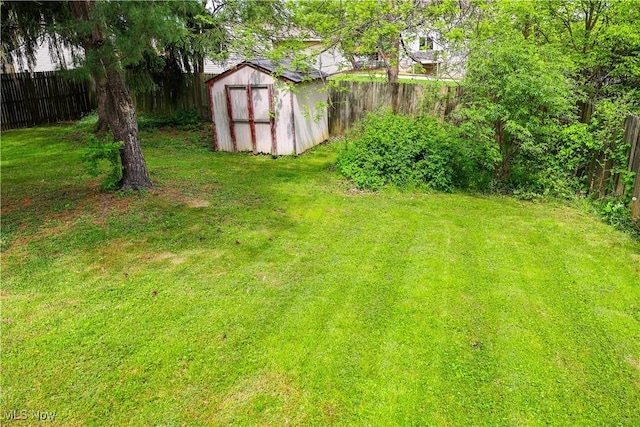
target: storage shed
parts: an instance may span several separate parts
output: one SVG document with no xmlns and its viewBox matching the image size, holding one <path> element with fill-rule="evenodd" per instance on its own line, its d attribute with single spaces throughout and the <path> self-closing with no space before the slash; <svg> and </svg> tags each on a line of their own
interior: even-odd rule
<svg viewBox="0 0 640 427">
<path fill-rule="evenodd" d="M 299 154 L 320 143 L 328 138 L 327 101 L 328 95 L 324 88 L 326 74 L 314 69 L 303 72 L 292 69 L 290 61 L 251 60 L 243 62 L 217 76 L 207 81 L 214 132 L 214 146 L 216 150 L 234 152 L 246 151 L 275 155 L 292 155 Z"/>
</svg>

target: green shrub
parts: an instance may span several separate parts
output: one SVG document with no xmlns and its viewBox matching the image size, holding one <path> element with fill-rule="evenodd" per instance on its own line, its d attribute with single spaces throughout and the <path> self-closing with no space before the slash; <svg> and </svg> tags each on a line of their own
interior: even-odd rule
<svg viewBox="0 0 640 427">
<path fill-rule="evenodd" d="M 94 132 L 98 121 L 98 114 L 97 110 L 95 110 L 85 115 L 79 120 L 76 122 L 72 128 L 72 131 L 81 132 Z"/>
<path fill-rule="evenodd" d="M 413 74 L 426 74 L 426 70 L 425 67 L 421 64 L 419 63 L 415 63 L 411 68 L 412 75 Z"/>
<path fill-rule="evenodd" d="M 98 138 L 92 134 L 87 135 L 87 147 L 82 159 L 86 166 L 87 172 L 92 176 L 104 175 L 103 188 L 110 191 L 116 190 L 121 177 L 120 149 L 123 145 L 123 142 L 113 142 L 112 134 L 108 134 L 102 138 Z"/>
<path fill-rule="evenodd" d="M 168 127 L 175 127 L 181 130 L 193 130 L 201 126 L 203 121 L 196 109 L 192 109 L 188 110 L 179 110 L 176 114 L 162 116 L 156 115 L 147 115 L 143 114 L 138 116 L 138 125 L 140 130 L 151 130 Z"/>
<path fill-rule="evenodd" d="M 486 161 L 487 154 L 480 146 L 458 138 L 457 128 L 430 117 L 412 118 L 388 113 L 368 114 L 348 139 L 347 147 L 340 154 L 337 165 L 339 171 L 348 178 L 352 179 L 358 188 L 376 190 L 385 185 L 393 185 L 399 187 L 426 188 L 448 192 L 456 188 L 485 188 L 490 180 L 490 170 L 483 165 L 492 163 Z"/>
<path fill-rule="evenodd" d="M 512 162 L 510 176 L 495 181 L 494 191 L 513 195 L 521 199 L 524 195 L 529 194 L 534 198 L 548 197 L 562 199 L 571 199 L 577 194 L 582 193 L 584 189 L 582 183 L 586 180 L 577 178 L 569 163 L 563 163 L 562 158 L 558 155 L 556 150 L 549 148 L 549 152 L 535 156 L 523 153 Z"/>
<path fill-rule="evenodd" d="M 592 205 L 603 221 L 617 229 L 624 231 L 640 239 L 640 223 L 631 217 L 631 211 L 628 205 L 615 198 L 606 198 L 604 199 L 596 200 L 592 201 Z"/>
</svg>

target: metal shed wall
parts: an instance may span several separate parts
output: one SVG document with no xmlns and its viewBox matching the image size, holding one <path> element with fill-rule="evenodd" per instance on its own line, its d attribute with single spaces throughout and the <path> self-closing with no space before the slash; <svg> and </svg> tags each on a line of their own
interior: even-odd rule
<svg viewBox="0 0 640 427">
<path fill-rule="evenodd" d="M 226 86 L 261 85 L 273 85 L 273 108 L 275 115 L 275 126 L 277 146 L 277 153 L 273 153 L 259 146 L 257 151 L 270 154 L 291 154 L 293 150 L 293 131 L 290 125 L 291 119 L 291 106 L 288 87 L 268 74 L 248 66 L 244 66 L 213 82 L 210 88 L 210 94 L 212 106 L 212 120 L 215 128 L 216 148 L 222 151 L 235 151 L 230 131 L 230 121 L 227 104 Z M 251 136 L 245 128 L 245 132 L 236 133 L 237 151 L 252 151 Z M 239 112 L 247 109 L 247 102 L 235 102 L 232 106 L 233 110 Z M 266 127 L 256 128 L 256 132 L 270 132 Z"/>
<path fill-rule="evenodd" d="M 271 85 L 273 96 L 272 113 L 275 119 L 275 132 L 276 148 L 275 153 L 268 144 L 258 143 L 255 151 L 259 153 L 282 155 L 299 154 L 328 138 L 328 125 L 326 104 L 328 97 L 326 92 L 321 90 L 324 84 L 320 81 L 304 82 L 295 85 L 293 93 L 285 81 L 275 78 L 268 73 L 247 65 L 231 71 L 210 82 L 210 98 L 212 106 L 212 115 L 217 151 L 253 151 L 252 136 L 248 125 L 234 127 L 236 143 L 235 148 L 230 129 L 229 107 L 227 103 L 227 87 L 231 87 L 241 92 L 241 87 Z M 236 119 L 248 120 L 248 102 L 246 97 L 236 96 L 231 98 L 230 106 Z M 271 130 L 269 125 L 256 123 L 255 128 L 256 138 L 263 141 L 267 136 L 270 140 Z M 252 105 L 254 110 L 262 106 L 265 101 L 256 99 Z"/>
<path fill-rule="evenodd" d="M 297 152 L 301 153 L 326 140 L 329 138 L 328 125 L 328 111 L 327 107 L 328 97 L 328 91 L 324 90 L 325 86 L 321 80 L 304 83 L 297 85 L 293 94 L 294 100 L 294 117 Z"/>
</svg>

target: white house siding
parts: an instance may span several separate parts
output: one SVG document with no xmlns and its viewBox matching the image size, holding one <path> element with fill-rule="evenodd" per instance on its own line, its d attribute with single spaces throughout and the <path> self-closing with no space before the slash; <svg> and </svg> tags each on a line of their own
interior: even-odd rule
<svg viewBox="0 0 640 427">
<path fill-rule="evenodd" d="M 14 72 L 28 72 L 26 71 L 38 72 L 55 71 L 60 69 L 62 64 L 67 68 L 74 68 L 71 50 L 65 47 L 61 48 L 60 52 L 56 51 L 52 52 L 52 40 L 48 35 L 38 40 L 38 46 L 35 50 L 35 62 L 32 70 L 29 70 L 23 50 L 11 53 Z M 52 53 L 55 55 L 61 54 L 54 62 L 51 55 Z M 21 64 L 18 57 L 22 57 L 22 64 Z"/>
<path fill-rule="evenodd" d="M 328 74 L 334 74 L 351 68 L 350 64 L 342 54 L 338 48 L 334 48 L 324 51 L 320 51 L 321 45 L 315 47 L 313 46 L 309 49 L 313 49 L 318 53 L 315 60 L 314 66 L 315 68 Z"/>
<path fill-rule="evenodd" d="M 438 34 L 434 32 L 424 31 L 419 31 L 415 33 L 408 33 L 404 34 L 404 39 L 407 50 L 423 64 L 437 64 L 437 69 L 436 74 L 441 77 L 460 78 L 464 76 L 465 70 L 465 52 L 453 52 L 440 38 Z M 401 51 L 400 68 L 402 72 L 410 72 L 416 62 L 403 51 Z M 420 38 L 429 36 L 433 41 L 433 49 L 420 51 Z"/>
<path fill-rule="evenodd" d="M 294 93 L 294 104 L 295 132 L 297 144 L 297 152 L 301 153 L 329 138 L 327 109 L 328 93 L 325 89 L 324 84 L 319 81 L 298 84 Z"/>
<path fill-rule="evenodd" d="M 225 61 L 214 61 L 210 59 L 205 59 L 203 66 L 203 73 L 208 74 L 214 74 L 218 75 L 242 62 L 245 59 L 235 55 L 231 55 L 229 59 Z"/>
<path fill-rule="evenodd" d="M 333 74 L 351 68 L 350 64 L 342 54 L 339 49 L 333 48 L 323 51 L 323 45 L 318 42 L 309 45 L 303 52 L 311 57 L 310 65 L 319 70 L 329 74 Z M 209 74 L 220 74 L 229 69 L 230 69 L 247 59 L 239 55 L 231 55 L 229 59 L 225 61 L 213 61 L 209 59 L 205 59 L 204 63 L 203 72 Z"/>
</svg>

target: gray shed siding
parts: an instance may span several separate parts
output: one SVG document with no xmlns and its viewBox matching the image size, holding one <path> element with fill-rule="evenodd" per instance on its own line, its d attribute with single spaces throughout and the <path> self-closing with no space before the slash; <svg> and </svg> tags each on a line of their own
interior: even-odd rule
<svg viewBox="0 0 640 427">
<path fill-rule="evenodd" d="M 277 155 L 291 155 L 301 153 L 328 138 L 327 108 L 326 110 L 327 92 L 321 90 L 324 85 L 321 81 L 304 82 L 297 84 L 287 83 L 259 69 L 246 65 L 242 65 L 208 82 L 214 128 L 216 149 L 222 151 L 254 151 L 258 153 Z M 250 120 L 249 98 L 253 101 L 251 106 L 253 111 L 253 136 Z M 248 86 L 252 89 L 250 98 L 242 92 Z M 272 107 L 269 111 L 269 100 L 267 96 L 267 86 L 271 96 Z M 229 113 L 229 104 L 235 121 L 232 127 Z M 271 125 L 267 122 L 273 117 L 273 134 Z M 231 134 L 232 128 L 235 135 L 235 145 Z M 272 133 L 276 142 L 272 144 Z"/>
</svg>

